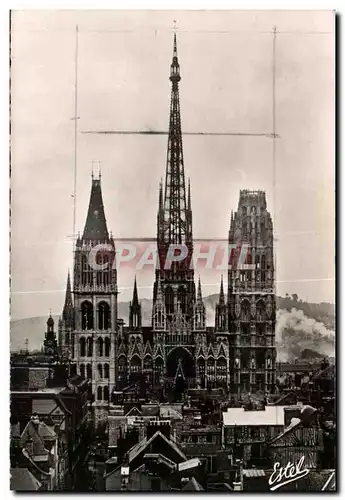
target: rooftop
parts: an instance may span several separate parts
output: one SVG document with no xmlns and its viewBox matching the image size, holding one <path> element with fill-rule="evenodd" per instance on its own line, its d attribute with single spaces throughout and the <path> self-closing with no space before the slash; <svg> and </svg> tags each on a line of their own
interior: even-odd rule
<svg viewBox="0 0 345 500">
<path fill-rule="evenodd" d="M 245 411 L 244 408 L 228 408 L 226 412 L 223 412 L 223 421 L 224 425 L 229 427 L 234 426 L 284 426 L 284 406 L 268 406 L 263 410 L 259 410 Z"/>
</svg>

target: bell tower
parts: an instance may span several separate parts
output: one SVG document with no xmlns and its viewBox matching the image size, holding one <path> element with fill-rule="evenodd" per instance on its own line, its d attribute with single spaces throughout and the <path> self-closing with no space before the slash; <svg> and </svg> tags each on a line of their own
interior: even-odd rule
<svg viewBox="0 0 345 500">
<path fill-rule="evenodd" d="M 250 392 L 263 391 L 267 393 L 274 391 L 276 376 L 276 357 L 275 336 L 276 306 L 274 282 L 273 233 L 273 227 L 272 220 L 267 208 L 265 192 L 241 190 L 237 211 L 231 217 L 229 236 L 229 244 L 238 249 L 237 256 L 230 261 L 228 273 L 228 299 L 230 346 L 230 373 L 231 393 L 238 395 Z M 247 245 L 247 256 L 243 265 L 239 264 L 238 253 L 243 245 Z"/>
<path fill-rule="evenodd" d="M 83 235 L 77 237 L 74 260 L 74 280 L 73 285 L 75 316 L 74 340 L 75 344 L 74 353 L 78 371 L 81 375 L 90 380 L 90 395 L 92 399 L 96 420 L 105 418 L 112 390 L 115 384 L 115 345 L 117 326 L 117 275 L 115 265 L 115 246 L 113 238 L 108 232 L 104 210 L 101 186 L 101 177 L 97 178 L 92 177 L 92 182 L 89 206 Z"/>
</svg>

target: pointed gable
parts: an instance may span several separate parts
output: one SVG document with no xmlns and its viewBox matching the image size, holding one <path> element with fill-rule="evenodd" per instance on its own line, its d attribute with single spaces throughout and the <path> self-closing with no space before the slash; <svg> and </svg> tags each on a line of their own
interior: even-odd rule
<svg viewBox="0 0 345 500">
<path fill-rule="evenodd" d="M 197 353 L 197 357 L 204 357 L 205 359 L 205 355 L 204 350 L 202 345 L 200 345 Z"/>
<path fill-rule="evenodd" d="M 145 345 L 144 354 L 147 355 L 152 355 L 152 348 L 150 342 L 147 340 Z"/>
<path fill-rule="evenodd" d="M 218 354 L 218 358 L 219 357 L 223 356 L 224 358 L 228 357 L 226 355 L 225 348 L 223 343 L 221 343 L 220 346 Z"/>
<path fill-rule="evenodd" d="M 208 357 L 211 357 L 215 358 L 215 357 L 212 345 L 210 343 L 208 351 Z"/>
</svg>

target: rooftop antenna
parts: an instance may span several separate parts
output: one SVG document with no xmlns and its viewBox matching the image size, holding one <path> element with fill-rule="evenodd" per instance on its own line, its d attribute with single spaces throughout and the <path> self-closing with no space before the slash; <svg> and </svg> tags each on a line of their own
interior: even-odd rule
<svg viewBox="0 0 345 500">
<path fill-rule="evenodd" d="M 77 126 L 79 118 L 78 113 L 78 91 L 77 93 L 78 85 L 78 38 L 79 32 L 78 25 L 76 25 L 75 53 L 75 75 L 74 98 L 74 115 L 72 119 L 74 122 L 74 179 L 73 202 L 73 253 L 74 255 L 76 240 L 75 241 L 76 230 L 76 195 L 77 173 L 77 142 L 78 126 Z"/>
</svg>

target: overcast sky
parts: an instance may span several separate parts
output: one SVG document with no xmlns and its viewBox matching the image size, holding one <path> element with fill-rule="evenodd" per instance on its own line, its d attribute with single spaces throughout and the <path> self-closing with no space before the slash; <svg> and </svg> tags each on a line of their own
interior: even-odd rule
<svg viewBox="0 0 345 500">
<path fill-rule="evenodd" d="M 191 178 L 194 238 L 227 238 L 231 210 L 236 210 L 240 188 L 266 190 L 268 206 L 273 218 L 276 238 L 277 294 L 297 293 L 301 298 L 316 301 L 334 301 L 334 24 L 332 11 L 222 11 L 218 12 L 62 11 L 14 11 L 12 21 L 12 316 L 16 318 L 61 312 L 67 271 L 72 264 L 74 138 L 73 134 L 75 25 L 79 25 L 79 45 L 77 219 L 76 229 L 83 231 L 91 184 L 91 160 L 102 160 L 102 188 L 108 227 L 116 238 L 155 237 L 159 179 L 165 174 L 167 136 L 143 136 L 85 135 L 81 131 L 105 129 L 141 129 L 168 130 L 170 92 L 169 71 L 171 62 L 173 20 L 177 20 L 179 62 L 181 67 L 180 93 L 183 131 L 259 133 L 272 133 L 272 27 L 277 26 L 276 53 L 276 131 L 280 137 L 276 142 L 276 164 L 273 176 L 272 139 L 265 137 L 227 137 L 184 136 L 185 175 Z M 119 300 L 129 300 L 135 271 L 131 267 L 118 272 Z M 204 296 L 219 290 L 219 272 L 201 272 Z M 140 296 L 151 298 L 152 268 L 137 274 Z"/>
</svg>

